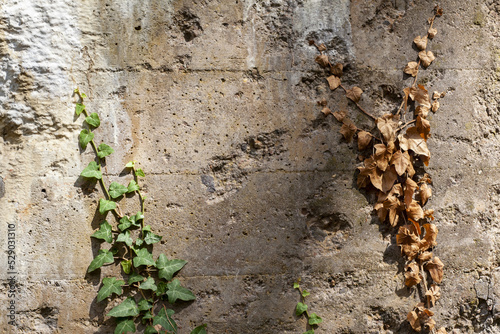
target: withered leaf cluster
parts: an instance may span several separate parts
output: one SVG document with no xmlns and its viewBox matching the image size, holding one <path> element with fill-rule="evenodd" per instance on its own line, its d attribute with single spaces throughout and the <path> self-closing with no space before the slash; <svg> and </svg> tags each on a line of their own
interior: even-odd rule
<svg viewBox="0 0 500 334">
<path fill-rule="evenodd" d="M 434 210 L 423 208 L 432 196 L 432 179 L 426 174 L 417 176 L 415 164 L 422 163 L 428 167 L 431 155 L 427 143 L 431 135 L 431 127 L 428 118 L 429 112 L 437 112 L 440 106 L 439 101 L 445 94 L 434 91 L 432 97 L 424 86 L 416 84 L 420 66 L 427 68 L 435 59 L 435 55 L 427 49 L 428 43 L 436 36 L 437 31 L 433 26 L 435 18 L 442 15 L 442 9 L 436 5 L 434 16 L 428 20 L 430 25 L 425 36 L 416 36 L 413 41 L 419 51 L 418 62 L 412 61 L 405 66 L 404 72 L 414 77 L 413 84 L 403 90 L 403 101 L 397 113 L 387 113 L 379 117 L 375 117 L 365 111 L 359 104 L 363 91 L 360 87 L 345 88 L 341 82 L 343 65 L 339 63 L 333 65 L 323 52 L 327 49 L 313 43 L 321 53 L 315 60 L 321 66 L 330 70 L 326 80 L 332 92 L 340 87 L 344 90 L 346 98 L 354 102 L 357 108 L 374 120 L 376 128 L 372 130 L 358 128 L 348 116 L 347 111 L 340 110 L 332 112 L 325 100 L 318 102 L 323 108 L 322 112 L 326 115 L 332 114 L 341 125 L 340 132 L 348 143 L 356 140 L 362 163 L 358 168 L 357 186 L 375 194 L 376 202 L 373 207 L 381 223 L 387 222 L 392 227 L 399 226 L 396 241 L 406 262 L 404 275 L 406 287 L 423 286 L 425 291 L 424 302 L 418 303 L 408 315 L 407 319 L 415 331 L 433 330 L 435 325 L 431 308 L 441 296 L 439 285 L 442 281 L 444 263 L 432 253 L 437 241 L 438 228 L 434 223 Z M 411 107 L 414 111 L 413 115 L 407 115 Z M 442 328 L 437 333 L 446 333 L 446 329 Z M 406 121 L 407 116 L 413 117 L 412 121 Z"/>
</svg>

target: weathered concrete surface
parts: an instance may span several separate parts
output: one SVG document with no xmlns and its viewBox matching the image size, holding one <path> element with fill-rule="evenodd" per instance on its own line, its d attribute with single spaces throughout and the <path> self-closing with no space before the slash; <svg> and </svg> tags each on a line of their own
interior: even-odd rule
<svg viewBox="0 0 500 334">
<path fill-rule="evenodd" d="M 99 245 L 89 238 L 102 219 L 95 211 L 100 194 L 77 177 L 92 157 L 91 152 L 80 152 L 76 140 L 82 121 L 74 122 L 72 89 L 78 86 L 89 95 L 88 109 L 99 113 L 104 122 L 95 137 L 116 148 L 107 165 L 107 180 L 129 180 L 120 174 L 127 160 L 138 160 L 146 172 L 147 220 L 165 239 L 154 251 L 190 261 L 179 276 L 198 297 L 196 301 L 175 307 L 182 334 L 197 324 L 208 323 L 209 333 L 304 333 L 306 322 L 293 316 L 298 295 L 291 285 L 299 276 L 310 293 L 309 307 L 325 319 L 318 333 L 411 333 L 405 319 L 417 296 L 404 287 L 401 261 L 392 230 L 378 224 L 371 214 L 370 198 L 355 188 L 356 149 L 341 139 L 337 122 L 322 115 L 316 101 L 326 97 L 332 109 L 350 108 L 340 94 L 330 92 L 314 58 L 317 52 L 306 43 L 311 38 L 327 44 L 332 59 L 347 64 L 344 83 L 362 87 L 365 93 L 360 103 L 377 116 L 398 107 L 401 91 L 409 82 L 402 74 L 403 65 L 417 57 L 411 41 L 426 31 L 425 23 L 435 3 L 428 1 L 263 0 L 61 1 L 6 0 L 1 4 L 0 43 L 1 48 L 0 137 L 1 276 L 0 301 L 3 309 L 9 300 L 6 246 L 8 224 L 16 224 L 17 311 L 18 333 L 109 333 L 113 322 L 103 316 L 116 302 L 95 302 L 100 279 L 114 270 L 110 267 L 89 276 L 85 271 Z M 427 170 L 433 179 L 433 197 L 428 206 L 436 211 L 439 245 L 435 252 L 446 264 L 441 297 L 435 308 L 437 324 L 458 332 L 500 332 L 500 280 L 498 244 L 500 240 L 500 162 L 500 79 L 499 4 L 494 0 L 474 1 L 444 0 L 441 4 L 446 14 L 435 22 L 439 33 L 428 46 L 439 58 L 419 78 L 430 89 L 448 92 L 438 113 L 432 115 L 431 163 Z M 357 123 L 370 128 L 370 120 L 350 109 Z M 1 332 L 16 333 L 2 316 L 0 324 Z M 125 210 L 138 210 L 135 202 Z"/>
</svg>

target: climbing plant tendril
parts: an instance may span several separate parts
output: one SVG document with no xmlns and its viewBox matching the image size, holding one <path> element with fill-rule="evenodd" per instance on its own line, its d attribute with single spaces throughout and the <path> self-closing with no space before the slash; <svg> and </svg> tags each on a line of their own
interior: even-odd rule
<svg viewBox="0 0 500 334">
<path fill-rule="evenodd" d="M 434 222 L 434 209 L 422 209 L 432 195 L 432 180 L 427 173 L 422 172 L 429 163 L 431 155 L 426 142 L 430 136 L 430 123 L 427 119 L 429 113 L 438 111 L 440 104 L 438 100 L 446 95 L 435 91 L 431 96 L 423 85 L 417 84 L 417 78 L 421 67 L 428 68 L 436 57 L 431 51 L 427 51 L 427 44 L 439 32 L 433 27 L 435 19 L 443 15 L 443 9 L 435 5 L 433 16 L 428 19 L 429 27 L 425 36 L 416 36 L 413 42 L 418 50 L 418 62 L 412 61 L 407 64 L 403 71 L 413 78 L 411 85 L 403 90 L 404 95 L 399 108 L 380 117 L 375 116 L 363 108 L 360 102 L 364 90 L 358 87 L 347 88 L 342 84 L 343 64 L 330 62 L 325 45 L 310 40 L 309 44 L 316 47 L 320 54 L 314 60 L 328 72 L 326 80 L 332 93 L 340 87 L 352 106 L 374 121 L 374 129 L 361 129 L 350 119 L 347 111 L 340 110 L 332 112 L 326 99 L 318 102 L 325 116 L 332 115 L 341 125 L 340 132 L 348 144 L 356 138 L 361 164 L 357 178 L 357 186 L 375 195 L 376 201 L 374 208 L 381 223 L 387 222 L 392 228 L 398 228 L 396 243 L 400 248 L 405 261 L 404 284 L 414 292 L 418 302 L 407 315 L 407 320 L 415 331 L 436 333 L 434 315 L 431 309 L 441 296 L 439 285 L 443 278 L 443 262 L 432 253 L 435 247 L 438 230 Z M 296 312 L 305 312 L 306 306 L 300 302 Z M 442 326 L 437 333 L 446 334 L 446 329 Z"/>
<path fill-rule="evenodd" d="M 176 259 L 168 259 L 164 253 L 153 259 L 152 246 L 161 241 L 162 237 L 153 232 L 150 225 L 145 225 L 145 196 L 141 193 L 140 179 L 145 177 L 144 171 L 136 165 L 135 161 L 128 162 L 125 166 L 132 174 L 132 178 L 127 185 L 114 182 L 107 186 L 103 176 L 103 161 L 115 151 L 109 145 L 102 143 L 97 146 L 94 140 L 94 130 L 100 126 L 101 122 L 97 113 L 88 113 L 83 100 L 88 97 L 77 88 L 73 91 L 78 98 L 75 109 L 76 116 L 85 115 L 84 127 L 79 134 L 79 144 L 83 151 L 90 144 L 96 156 L 94 161 L 89 162 L 80 175 L 84 178 L 98 181 L 105 196 L 99 200 L 98 212 L 106 218 L 111 211 L 113 222 L 102 221 L 98 230 L 93 233 L 92 237 L 102 242 L 102 247 L 88 267 L 88 273 L 93 272 L 105 265 L 120 264 L 121 277 L 104 277 L 97 295 L 97 303 L 106 300 L 119 299 L 121 302 L 107 313 L 107 317 L 113 317 L 116 321 L 115 334 L 135 333 L 140 327 L 143 334 L 163 333 L 174 334 L 178 333 L 178 327 L 173 318 L 174 311 L 166 306 L 178 302 L 195 300 L 195 295 L 188 289 L 182 286 L 180 280 L 174 277 L 185 265 L 187 261 Z M 134 214 L 124 215 L 118 203 L 128 194 L 138 194 L 141 210 Z M 206 334 L 206 325 L 204 324 L 193 329 L 190 334 Z"/>
</svg>

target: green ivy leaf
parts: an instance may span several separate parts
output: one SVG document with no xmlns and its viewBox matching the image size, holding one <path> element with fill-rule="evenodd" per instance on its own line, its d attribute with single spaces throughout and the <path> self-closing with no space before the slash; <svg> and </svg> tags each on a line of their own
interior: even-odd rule
<svg viewBox="0 0 500 334">
<path fill-rule="evenodd" d="M 125 216 L 120 219 L 120 225 L 119 223 L 118 228 L 122 231 L 126 230 L 127 229 L 131 226 L 133 225 L 132 222 L 128 216 Z"/>
<path fill-rule="evenodd" d="M 308 291 L 304 290 L 303 290 L 302 294 L 302 298 L 303 296 L 304 298 L 310 295 L 310 293 Z"/>
<path fill-rule="evenodd" d="M 114 334 L 125 334 L 129 332 L 135 333 L 136 330 L 135 325 L 133 320 L 126 318 L 117 321 L 117 325 L 115 329 Z"/>
<path fill-rule="evenodd" d="M 153 318 L 153 315 L 151 311 L 147 311 L 149 312 L 146 312 L 144 316 L 143 316 L 141 321 L 144 325 L 145 323 L 149 321 L 146 321 Z"/>
<path fill-rule="evenodd" d="M 125 166 L 127 168 L 133 168 L 135 166 L 135 162 L 137 161 L 132 161 L 128 162 Z"/>
<path fill-rule="evenodd" d="M 117 198 L 128 192 L 128 188 L 116 182 L 112 182 L 109 187 L 109 193 L 112 199 L 113 198 Z"/>
<path fill-rule="evenodd" d="M 82 149 L 86 149 L 88 143 L 92 141 L 94 137 L 94 133 L 86 129 L 84 129 L 80 132 L 79 137 L 79 142 Z"/>
<path fill-rule="evenodd" d="M 103 285 L 99 291 L 97 297 L 97 301 L 99 302 L 103 300 L 109 296 L 113 293 L 120 295 L 123 293 L 121 286 L 125 284 L 126 283 L 122 280 L 118 280 L 114 277 L 108 278 L 110 277 L 107 277 L 102 279 Z"/>
<path fill-rule="evenodd" d="M 130 230 L 129 232 L 128 230 L 123 233 L 120 233 L 118 236 L 116 240 L 118 242 L 124 242 L 128 247 L 132 246 L 133 242 L 133 240 L 130 235 Z"/>
<path fill-rule="evenodd" d="M 76 116 L 79 116 L 85 109 L 85 105 L 81 104 L 82 103 L 77 103 L 75 107 L 75 112 Z"/>
<path fill-rule="evenodd" d="M 298 302 L 296 306 L 296 312 L 295 312 L 297 316 L 299 316 L 306 311 L 307 311 L 308 307 L 306 304 L 299 302 Z"/>
<path fill-rule="evenodd" d="M 187 262 L 187 261 L 175 259 L 173 260 L 168 260 L 164 254 L 160 254 L 156 262 L 156 266 L 159 270 L 158 276 L 168 281 L 172 279 L 174 274 L 182 269 Z"/>
<path fill-rule="evenodd" d="M 128 185 L 127 189 L 127 193 L 132 193 L 130 192 L 139 191 L 140 189 L 140 188 L 136 181 L 132 179 Z"/>
<path fill-rule="evenodd" d="M 126 274 L 130 274 L 132 267 L 132 260 L 128 260 L 126 261 L 124 260 L 120 262 L 121 265 L 123 270 Z"/>
<path fill-rule="evenodd" d="M 100 166 L 94 161 L 91 161 L 87 166 L 81 173 L 80 175 L 87 178 L 91 178 L 102 179 L 102 174 L 100 170 L 99 169 Z"/>
<path fill-rule="evenodd" d="M 153 305 L 152 302 L 154 301 L 151 299 L 141 299 L 138 304 L 139 311 L 147 311 L 151 309 Z"/>
<path fill-rule="evenodd" d="M 130 285 L 137 282 L 140 282 L 144 281 L 145 277 L 134 272 L 129 276 L 128 283 Z"/>
<path fill-rule="evenodd" d="M 85 93 L 81 92 L 80 94 L 82 98 L 87 98 L 87 95 Z"/>
<path fill-rule="evenodd" d="M 135 171 L 135 175 L 139 177 L 145 177 L 145 174 L 143 170 L 139 168 L 140 169 L 136 169 Z"/>
<path fill-rule="evenodd" d="M 112 317 L 122 317 L 135 316 L 139 315 L 139 312 L 138 307 L 135 301 L 132 297 L 128 297 L 127 299 L 120 304 L 113 308 L 107 315 L 107 316 Z"/>
<path fill-rule="evenodd" d="M 152 255 L 147 249 L 143 248 L 139 250 L 138 249 L 136 257 L 133 258 L 133 264 L 136 268 L 142 265 L 155 265 L 155 261 L 153 259 Z"/>
<path fill-rule="evenodd" d="M 169 331 L 173 331 L 175 334 L 177 331 L 177 326 L 175 322 L 171 316 L 175 313 L 173 310 L 169 309 L 166 310 L 164 306 L 158 314 L 158 315 L 153 318 L 153 326 L 160 324 L 165 330 Z"/>
<path fill-rule="evenodd" d="M 99 250 L 99 253 L 94 259 L 89 266 L 88 271 L 89 273 L 99 268 L 105 264 L 114 263 L 113 252 L 108 250 L 101 250 L 103 249 Z"/>
<path fill-rule="evenodd" d="M 110 146 L 106 145 L 108 144 L 101 143 L 98 148 L 98 150 L 97 154 L 99 158 L 103 158 L 115 152 L 114 151 Z"/>
<path fill-rule="evenodd" d="M 159 333 L 154 327 L 149 325 L 149 326 L 146 327 L 144 334 L 157 334 Z"/>
<path fill-rule="evenodd" d="M 309 315 L 309 319 L 308 321 L 309 325 L 317 325 L 323 322 L 322 318 L 317 315 L 316 313 L 313 313 Z"/>
<path fill-rule="evenodd" d="M 206 324 L 202 324 L 204 325 L 201 325 L 197 327 L 190 332 L 190 334 L 207 334 L 206 329 L 207 325 Z"/>
<path fill-rule="evenodd" d="M 300 286 L 298 282 L 294 282 L 293 287 L 295 289 L 299 289 L 300 287 Z"/>
<path fill-rule="evenodd" d="M 106 221 L 104 221 L 104 222 L 100 224 L 100 229 L 93 233 L 93 234 L 90 236 L 98 239 L 102 239 L 111 244 L 113 240 L 112 235 L 112 228 L 110 224 Z"/>
<path fill-rule="evenodd" d="M 156 296 L 161 296 L 165 295 L 168 289 L 167 283 L 163 282 L 159 282 L 157 286 Z"/>
<path fill-rule="evenodd" d="M 153 278 L 152 277 L 148 277 L 146 281 L 142 283 L 139 287 L 139 289 L 145 290 L 149 290 L 156 291 L 157 289 L 157 285 L 156 287 L 155 282 Z"/>
<path fill-rule="evenodd" d="M 135 240 L 137 241 L 135 242 L 136 246 L 141 246 L 143 244 L 144 240 L 143 240 L 139 238 Z"/>
<path fill-rule="evenodd" d="M 313 329 L 312 329 L 310 330 L 309 330 L 303 333 L 304 334 L 314 334 L 315 333 Z"/>
<path fill-rule="evenodd" d="M 179 299 L 184 301 L 188 301 L 196 299 L 196 298 L 193 293 L 189 290 L 185 288 L 180 285 L 180 281 L 178 279 L 174 279 L 172 282 L 167 284 L 168 288 L 167 294 L 169 303 L 173 304 L 174 303 Z"/>
<path fill-rule="evenodd" d="M 162 236 L 157 235 L 149 231 L 148 231 L 146 236 L 144 239 L 145 243 L 149 245 L 159 242 L 162 238 Z"/>
<path fill-rule="evenodd" d="M 100 125 L 100 121 L 99 117 L 97 113 L 94 112 L 89 115 L 89 116 L 85 118 L 85 120 L 87 123 L 95 128 L 99 127 Z"/>
<path fill-rule="evenodd" d="M 116 208 L 116 204 L 115 202 L 103 199 L 100 199 L 99 206 L 99 211 L 101 215 L 105 215 L 108 211 L 114 210 Z"/>
</svg>

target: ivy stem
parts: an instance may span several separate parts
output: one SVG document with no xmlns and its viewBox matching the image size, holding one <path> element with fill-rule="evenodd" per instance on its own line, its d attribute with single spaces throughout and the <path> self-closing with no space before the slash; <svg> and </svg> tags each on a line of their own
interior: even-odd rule
<svg viewBox="0 0 500 334">
<path fill-rule="evenodd" d="M 143 213 L 144 216 L 145 210 L 145 203 L 144 198 L 139 189 L 137 192 L 139 196 L 141 208 L 141 212 Z M 139 180 L 137 175 L 135 166 L 133 166 L 132 169 L 134 174 L 133 176 L 137 184 L 139 185 Z M 141 233 L 144 226 L 144 219 L 142 219 L 141 222 Z"/>
</svg>

